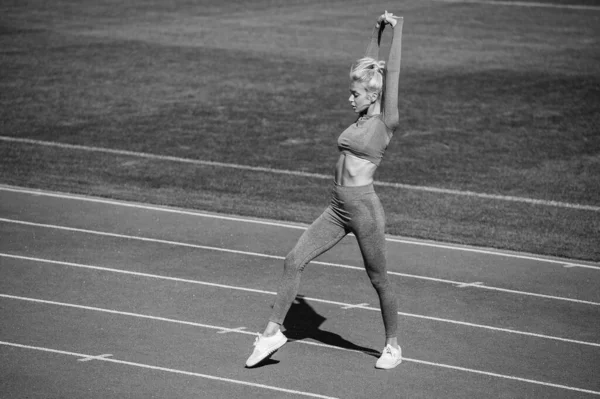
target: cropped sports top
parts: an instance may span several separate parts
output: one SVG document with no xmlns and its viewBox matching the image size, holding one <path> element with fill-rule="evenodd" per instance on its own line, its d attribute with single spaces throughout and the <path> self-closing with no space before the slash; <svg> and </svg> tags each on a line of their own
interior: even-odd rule
<svg viewBox="0 0 600 399">
<path fill-rule="evenodd" d="M 385 151 L 394 132 L 387 127 L 382 118 L 381 114 L 371 116 L 364 116 L 360 118 L 346 129 L 338 138 L 338 147 L 341 152 L 345 153 L 349 153 L 359 158 L 367 160 L 378 166 L 382 159 Z"/>
<path fill-rule="evenodd" d="M 386 65 L 384 93 L 381 106 L 381 113 L 370 116 L 366 115 L 362 116 L 345 130 L 338 138 L 338 147 L 341 152 L 350 154 L 369 161 L 378 166 L 381 162 L 382 158 L 395 130 L 399 124 L 398 99 L 398 92 L 401 58 L 401 43 L 403 19 L 399 18 L 394 29 L 390 51 Z M 370 41 L 365 56 L 375 59 L 379 59 L 379 51 L 382 33 L 385 25 L 381 24 L 373 29 Z"/>
</svg>

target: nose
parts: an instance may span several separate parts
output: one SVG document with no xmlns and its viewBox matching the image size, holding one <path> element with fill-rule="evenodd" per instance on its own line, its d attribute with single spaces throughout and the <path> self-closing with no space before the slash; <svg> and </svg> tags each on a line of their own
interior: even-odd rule
<svg viewBox="0 0 600 399">
<path fill-rule="evenodd" d="M 353 103 L 353 97 L 351 94 L 348 99 L 349 102 L 352 103 Z"/>
</svg>

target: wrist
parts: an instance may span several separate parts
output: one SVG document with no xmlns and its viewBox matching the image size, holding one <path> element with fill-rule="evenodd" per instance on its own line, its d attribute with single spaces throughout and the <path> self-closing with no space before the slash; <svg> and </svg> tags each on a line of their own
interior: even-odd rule
<svg viewBox="0 0 600 399">
<path fill-rule="evenodd" d="M 391 19 L 390 24 L 394 29 L 397 26 L 399 22 L 401 25 L 403 22 L 403 17 L 395 17 L 395 16 Z"/>
</svg>

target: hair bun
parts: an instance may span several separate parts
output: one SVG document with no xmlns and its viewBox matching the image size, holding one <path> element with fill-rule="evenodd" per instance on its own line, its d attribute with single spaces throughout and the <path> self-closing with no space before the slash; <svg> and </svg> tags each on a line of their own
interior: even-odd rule
<svg viewBox="0 0 600 399">
<path fill-rule="evenodd" d="M 378 72 L 382 74 L 384 73 L 385 67 L 385 61 L 381 60 L 379 61 L 373 60 L 373 61 L 369 67 L 367 68 L 374 70 L 374 72 Z"/>
<path fill-rule="evenodd" d="M 351 80 L 360 82 L 364 84 L 368 91 L 379 92 L 383 89 L 383 81 L 385 74 L 385 61 L 373 59 L 369 57 L 360 59 L 351 67 L 350 76 Z"/>
</svg>

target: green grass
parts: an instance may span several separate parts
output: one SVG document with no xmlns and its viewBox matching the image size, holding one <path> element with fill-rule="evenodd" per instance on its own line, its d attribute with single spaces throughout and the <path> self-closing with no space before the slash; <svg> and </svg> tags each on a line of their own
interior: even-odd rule
<svg viewBox="0 0 600 399">
<path fill-rule="evenodd" d="M 0 7 L 0 131 L 1 135 L 137 151 L 197 159 L 329 174 L 337 157 L 336 137 L 354 119 L 347 102 L 347 74 L 350 63 L 363 54 L 374 16 L 390 4 L 358 2 L 256 1 L 247 2 L 185 1 L 86 2 L 61 0 L 54 2 L 3 3 Z M 377 180 L 599 206 L 600 191 L 600 12 L 505 6 L 410 1 L 402 4 L 405 17 L 400 103 L 402 122 L 377 173 Z M 327 204 L 330 181 L 195 166 L 0 142 L 0 182 L 28 186 L 310 223 Z M 378 188 L 388 216 L 388 233 L 591 260 L 600 260 L 600 215 L 596 212 L 386 188 Z"/>
</svg>

